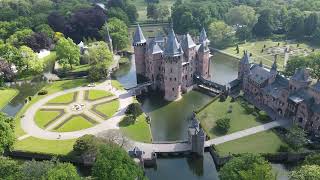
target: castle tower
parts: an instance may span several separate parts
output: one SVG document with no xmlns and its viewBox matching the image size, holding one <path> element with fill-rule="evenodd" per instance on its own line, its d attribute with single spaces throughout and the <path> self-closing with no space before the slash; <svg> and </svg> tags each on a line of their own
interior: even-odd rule
<svg viewBox="0 0 320 180">
<path fill-rule="evenodd" d="M 141 29 L 141 28 L 138 24 L 135 32 L 133 38 L 133 42 L 135 58 L 136 71 L 137 77 L 137 82 L 138 84 L 146 80 L 146 64 L 145 60 L 146 44 L 146 40 Z"/>
<path fill-rule="evenodd" d="M 210 42 L 208 38 L 207 37 L 205 29 L 203 28 L 202 30 L 199 38 L 200 42 L 200 46 L 198 50 L 198 65 L 197 70 L 200 76 L 201 76 L 206 79 L 209 79 L 210 77 L 210 71 L 209 73 L 210 65 L 210 51 L 209 46 L 208 48 Z"/>
<path fill-rule="evenodd" d="M 238 68 L 238 78 L 239 80 L 243 80 L 244 76 L 250 73 L 250 57 L 247 51 L 244 51 L 244 54 L 242 59 L 240 60 Z"/>
<path fill-rule="evenodd" d="M 270 70 L 271 79 L 270 77 L 269 82 L 269 84 L 273 83 L 275 80 L 278 73 L 277 68 L 277 60 L 275 59 Z"/>
<path fill-rule="evenodd" d="M 310 75 L 310 74 L 309 70 L 305 68 L 301 68 L 296 70 L 294 75 L 290 78 L 289 83 L 289 88 L 290 92 L 294 92 L 300 90 L 300 89 L 308 87 L 311 82 Z"/>
<path fill-rule="evenodd" d="M 164 52 L 164 90 L 165 96 L 164 98 L 169 101 L 173 101 L 179 98 L 180 98 L 181 88 L 181 83 L 182 65 L 183 51 L 180 45 L 177 40 L 174 32 L 172 28 L 169 31 L 168 38 L 167 36 L 167 41 Z"/>
</svg>

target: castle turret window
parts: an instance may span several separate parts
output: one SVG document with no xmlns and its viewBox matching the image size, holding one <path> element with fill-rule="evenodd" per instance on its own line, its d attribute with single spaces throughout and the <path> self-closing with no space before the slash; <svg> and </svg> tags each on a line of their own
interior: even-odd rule
<svg viewBox="0 0 320 180">
<path fill-rule="evenodd" d="M 174 78 L 175 81 L 178 79 Z"/>
<path fill-rule="evenodd" d="M 176 88 L 172 88 L 172 91 L 176 90 L 174 89 Z"/>
</svg>

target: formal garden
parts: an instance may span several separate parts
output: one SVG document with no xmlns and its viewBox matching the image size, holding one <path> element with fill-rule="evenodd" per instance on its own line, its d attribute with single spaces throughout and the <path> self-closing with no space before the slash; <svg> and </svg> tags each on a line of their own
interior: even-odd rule
<svg viewBox="0 0 320 180">
<path fill-rule="evenodd" d="M 305 43 L 296 42 L 288 40 L 287 41 L 260 40 L 262 41 L 251 41 L 241 44 L 236 45 L 221 50 L 227 53 L 235 56 L 241 58 L 244 50 L 247 50 L 250 54 L 254 62 L 259 64 L 261 62 L 267 67 L 271 67 L 276 57 L 279 70 L 283 70 L 285 66 L 285 52 L 288 52 L 288 56 L 290 61 L 290 57 L 299 56 L 305 56 L 309 55 L 314 52 L 318 52 L 319 51 L 318 47 L 311 46 Z"/>
</svg>

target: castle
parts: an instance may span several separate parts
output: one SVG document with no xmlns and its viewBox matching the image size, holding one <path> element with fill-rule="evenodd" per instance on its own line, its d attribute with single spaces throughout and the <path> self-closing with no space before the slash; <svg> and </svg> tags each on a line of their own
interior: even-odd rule
<svg viewBox="0 0 320 180">
<path fill-rule="evenodd" d="M 209 69 L 210 67 L 210 60 L 211 54 L 208 46 L 209 42 L 205 29 L 202 30 L 199 38 L 199 42 L 197 45 L 189 34 L 177 37 L 172 27 L 169 30 L 167 38 L 159 35 L 154 38 L 145 39 L 141 27 L 138 25 L 133 36 L 133 45 L 134 49 L 137 78 L 138 83 L 145 81 L 151 82 L 152 89 L 158 89 L 164 92 L 164 100 L 173 101 L 179 99 L 182 93 L 186 92 L 192 89 L 195 85 L 193 76 L 198 75 L 206 79 L 210 77 Z"/>
<path fill-rule="evenodd" d="M 304 68 L 298 69 L 292 77 L 288 79 L 278 73 L 276 60 L 273 64 L 270 70 L 263 67 L 262 63 L 258 64 L 250 63 L 250 58 L 247 51 L 245 52 L 243 58 L 239 63 L 238 76 L 238 80 L 240 80 L 244 96 L 251 102 L 257 106 L 275 113 L 269 113 L 269 115 L 276 114 L 278 117 L 291 120 L 296 124 L 310 132 L 316 133 L 320 133 L 320 82 L 312 84 L 309 70 Z"/>
</svg>

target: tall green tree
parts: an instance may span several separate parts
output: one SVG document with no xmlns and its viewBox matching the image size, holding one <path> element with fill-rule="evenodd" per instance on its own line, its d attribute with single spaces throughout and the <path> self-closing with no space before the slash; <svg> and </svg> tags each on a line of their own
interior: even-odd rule
<svg viewBox="0 0 320 180">
<path fill-rule="evenodd" d="M 220 173 L 220 179 L 223 180 L 251 180 L 255 179 L 264 180 L 273 180 L 275 179 L 273 174 L 272 173 L 272 168 L 270 163 L 268 162 L 262 157 L 258 155 L 248 154 L 244 154 L 238 157 L 234 157 L 221 168 Z"/>
<path fill-rule="evenodd" d="M 20 30 L 16 32 L 7 39 L 7 43 L 9 43 L 16 47 L 20 47 L 20 46 L 25 44 L 24 40 L 28 37 L 30 37 L 33 33 L 34 32 L 30 29 L 22 29 L 24 30 Z"/>
<path fill-rule="evenodd" d="M 250 28 L 251 28 L 257 23 L 258 17 L 254 9 L 251 7 L 245 5 L 241 5 L 229 9 L 229 10 L 226 16 L 226 22 L 230 25 L 244 25 L 249 27 Z"/>
<path fill-rule="evenodd" d="M 288 61 L 284 71 L 284 73 L 286 76 L 290 76 L 294 75 L 294 74 L 297 69 L 309 67 L 310 62 L 308 61 L 310 60 L 304 57 L 298 56 L 296 57 L 294 57 L 290 58 L 290 61 Z"/>
<path fill-rule="evenodd" d="M 306 138 L 306 134 L 304 130 L 297 126 L 292 126 L 288 131 L 285 137 L 285 140 L 293 149 L 298 150 L 304 146 L 306 144 L 307 140 Z"/>
<path fill-rule="evenodd" d="M 95 162 L 92 169 L 92 176 L 98 180 L 112 179 L 113 180 L 127 180 L 140 179 L 144 179 L 143 171 L 142 170 L 129 156 L 126 151 L 117 145 L 112 143 L 107 143 L 109 144 L 102 145 L 99 149 L 99 151 Z"/>
<path fill-rule="evenodd" d="M 23 65 L 19 67 L 19 71 L 23 73 L 30 74 L 38 74 L 42 72 L 43 72 L 44 64 L 43 66 L 43 61 L 39 59 L 34 51 L 30 48 L 26 46 L 21 46 L 19 49 L 19 50 L 21 54 L 21 61 Z"/>
<path fill-rule="evenodd" d="M 46 179 L 51 180 L 80 180 L 81 178 L 77 172 L 77 170 L 74 165 L 73 165 L 70 163 L 58 163 L 56 166 L 48 171 L 48 174 Z"/>
<path fill-rule="evenodd" d="M 314 79 L 317 79 L 317 81 L 320 81 L 320 53 L 315 53 L 317 54 L 311 55 L 310 59 L 311 58 L 310 64 L 311 70 L 311 74 Z"/>
<path fill-rule="evenodd" d="M 298 169 L 291 172 L 290 177 L 290 179 L 295 180 L 320 180 L 320 166 L 316 165 L 305 165 Z"/>
<path fill-rule="evenodd" d="M 56 52 L 58 60 L 58 63 L 64 67 L 65 68 L 66 68 L 68 64 L 71 68 L 72 70 L 74 65 L 78 65 L 80 62 L 80 48 L 74 43 L 72 39 L 68 38 L 67 39 L 63 38 L 60 38 L 56 46 Z"/>
<path fill-rule="evenodd" d="M 290 37 L 297 39 L 303 37 L 304 33 L 304 29 L 305 25 L 304 24 L 305 18 L 303 12 L 302 12 L 298 9 L 290 9 L 288 13 L 289 13 L 290 20 L 289 21 L 289 31 L 288 33 Z"/>
<path fill-rule="evenodd" d="M 308 36 L 310 36 L 314 34 L 319 25 L 319 17 L 317 13 L 311 13 L 305 20 L 304 27 L 305 25 L 304 30 L 305 28 L 305 34 Z"/>
<path fill-rule="evenodd" d="M 215 22 L 214 22 L 209 25 L 208 34 L 210 40 L 213 46 L 216 47 L 220 48 L 228 46 L 235 42 L 235 33 L 233 29 L 232 28 L 222 21 L 217 21 Z"/>
<path fill-rule="evenodd" d="M 256 36 L 261 37 L 267 37 L 271 35 L 274 30 L 274 15 L 272 10 L 270 9 L 265 9 L 260 12 L 260 17 L 259 15 L 258 21 L 253 28 L 253 32 Z"/>
<path fill-rule="evenodd" d="M 21 179 L 21 175 L 20 168 L 19 164 L 15 161 L 11 159 L 6 157 L 0 156 L 0 177 L 5 179 L 6 180 L 12 180 Z"/>
<path fill-rule="evenodd" d="M 304 165 L 316 165 L 320 166 L 320 154 L 318 153 L 313 153 L 315 154 L 308 155 L 303 162 Z"/>
<path fill-rule="evenodd" d="M 0 154 L 1 154 L 8 150 L 11 150 L 15 141 L 14 126 L 14 122 L 13 118 L 9 117 L 5 114 L 1 112 L 0 113 Z M 4 177 L 2 176 L 0 176 L 0 177 Z"/>
<path fill-rule="evenodd" d="M 37 161 L 34 160 L 30 161 L 25 161 L 21 166 L 21 171 L 23 175 L 23 178 L 21 179 L 30 180 L 39 180 L 44 178 L 48 176 L 48 172 L 55 166 L 55 162 L 53 161 Z"/>
</svg>

